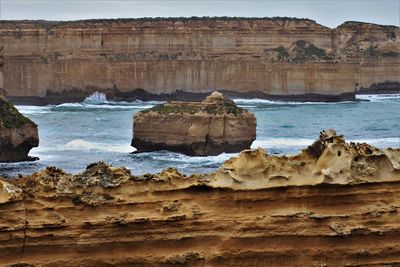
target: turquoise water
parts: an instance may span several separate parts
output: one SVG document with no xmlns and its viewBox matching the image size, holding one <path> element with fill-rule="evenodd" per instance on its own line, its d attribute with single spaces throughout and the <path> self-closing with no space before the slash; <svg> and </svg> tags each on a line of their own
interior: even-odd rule
<svg viewBox="0 0 400 267">
<path fill-rule="evenodd" d="M 131 146 L 133 114 L 161 102 L 108 102 L 102 94 L 95 94 L 83 102 L 41 107 L 35 106 L 16 106 L 20 111 L 39 125 L 40 146 L 32 149 L 30 155 L 39 157 L 40 161 L 5 164 L 0 164 L 0 175 L 9 176 L 15 176 L 19 174 L 27 174 L 44 168 L 49 165 L 56 166 L 73 173 L 80 172 L 90 163 L 100 161 L 105 161 L 116 166 L 125 166 L 131 169 L 133 174 L 155 173 L 167 167 L 176 167 L 181 171 L 188 174 L 209 172 L 218 168 L 224 161 L 236 154 L 222 154 L 218 156 L 204 157 L 191 157 L 166 151 L 137 154 L 129 154 L 134 150 Z M 357 96 L 365 101 L 333 103 L 293 103 L 275 102 L 255 99 L 251 100 L 235 99 L 237 104 L 254 112 L 257 118 L 257 139 L 251 147 L 261 147 L 267 149 L 269 153 L 278 154 L 293 154 L 310 144 L 318 137 L 320 130 L 332 128 L 345 135 L 346 139 L 350 141 L 367 142 L 380 148 L 389 147 L 400 147 L 400 95 L 381 95 L 377 96 Z"/>
</svg>

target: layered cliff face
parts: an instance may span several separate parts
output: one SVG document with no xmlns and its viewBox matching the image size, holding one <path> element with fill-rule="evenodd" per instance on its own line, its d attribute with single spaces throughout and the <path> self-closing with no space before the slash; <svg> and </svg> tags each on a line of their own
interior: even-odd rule
<svg viewBox="0 0 400 267">
<path fill-rule="evenodd" d="M 83 173 L 72 175 L 53 167 L 16 180 L 0 180 L 0 266 L 159 266 L 171 264 L 184 264 L 192 266 L 396 266 L 400 264 L 400 199 L 400 149 L 380 150 L 366 144 L 349 144 L 333 131 L 323 132 L 313 145 L 294 157 L 272 156 L 260 150 L 245 151 L 236 158 L 229 160 L 215 174 L 186 176 L 171 168 L 160 173 L 136 176 L 124 168 L 116 168 L 103 163 L 91 164 Z"/>
<path fill-rule="evenodd" d="M 203 156 L 220 154 L 224 152 L 239 152 L 244 149 L 249 148 L 256 137 L 256 119 L 254 115 L 246 110 L 236 106 L 234 102 L 218 92 L 214 92 L 201 102 L 170 102 L 136 113 L 134 117 L 132 146 L 136 148 L 138 152 L 168 150 L 191 155 Z"/>
<path fill-rule="evenodd" d="M 37 126 L 30 120 L 22 115 L 18 111 L 6 98 L 6 94 L 3 88 L 3 73 L 2 50 L 0 47 L 0 162 L 13 162 L 18 161 L 35 160 L 27 155 L 32 147 L 37 147 L 39 142 Z"/>
<path fill-rule="evenodd" d="M 393 83 L 399 82 L 400 47 L 399 27 L 347 22 L 335 29 L 330 29 L 307 19 L 273 18 L 269 19 L 204 18 L 176 19 L 103 20 L 68 22 L 48 22 L 38 21 L 0 22 L 0 43 L 5 46 L 5 84 L 11 98 L 18 101 L 55 102 L 78 101 L 95 91 L 105 92 L 110 99 L 157 99 L 178 98 L 193 99 L 198 94 L 218 90 L 243 97 L 255 97 L 304 100 L 335 100 L 353 99 L 355 89 L 370 88 L 398 90 L 398 85 L 393 89 Z"/>
</svg>

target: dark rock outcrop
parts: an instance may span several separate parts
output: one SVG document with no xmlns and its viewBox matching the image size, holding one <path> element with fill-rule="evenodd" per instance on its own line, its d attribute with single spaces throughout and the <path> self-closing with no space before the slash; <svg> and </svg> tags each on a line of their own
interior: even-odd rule
<svg viewBox="0 0 400 267">
<path fill-rule="evenodd" d="M 27 118 L 22 115 L 18 111 L 10 102 L 5 99 L 0 98 L 0 162 L 13 162 L 34 160 L 38 158 L 33 158 L 27 155 L 32 148 L 38 146 L 39 142 L 37 125 Z"/>
<path fill-rule="evenodd" d="M 168 150 L 183 153 L 189 155 L 207 156 L 208 155 L 217 155 L 224 152 L 237 152 L 250 147 L 256 136 L 256 119 L 253 114 L 244 109 L 237 107 L 233 101 L 227 98 L 218 92 L 214 92 L 201 102 L 169 102 L 138 113 L 134 117 L 133 135 L 132 144 L 139 152 L 164 150 Z"/>
</svg>

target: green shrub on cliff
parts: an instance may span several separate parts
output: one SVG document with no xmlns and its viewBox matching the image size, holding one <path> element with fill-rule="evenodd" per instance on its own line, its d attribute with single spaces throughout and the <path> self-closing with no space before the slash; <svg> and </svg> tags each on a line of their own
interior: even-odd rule
<svg viewBox="0 0 400 267">
<path fill-rule="evenodd" d="M 142 111 L 146 113 L 147 112 L 152 111 L 156 112 L 160 114 L 176 114 L 181 113 L 179 114 L 188 113 L 193 114 L 201 111 L 199 106 L 191 105 L 180 105 L 176 104 L 172 105 L 166 104 L 159 104 L 161 105 L 157 105 L 150 109 Z"/>
<path fill-rule="evenodd" d="M 6 100 L 0 98 L 0 128 L 4 127 L 8 129 L 13 128 L 18 128 L 28 123 L 33 123 L 31 120 L 23 116 L 11 103 Z"/>
<path fill-rule="evenodd" d="M 277 52 L 278 52 L 278 59 L 281 60 L 286 59 L 289 55 L 288 51 L 282 46 L 280 46 L 277 48 L 272 49 Z"/>
<path fill-rule="evenodd" d="M 300 57 L 309 58 L 313 56 L 317 57 L 318 58 L 322 58 L 326 57 L 326 53 L 324 49 L 316 47 L 314 44 L 306 42 L 307 41 L 302 40 L 298 40 L 295 44 L 300 55 L 299 54 Z"/>
</svg>

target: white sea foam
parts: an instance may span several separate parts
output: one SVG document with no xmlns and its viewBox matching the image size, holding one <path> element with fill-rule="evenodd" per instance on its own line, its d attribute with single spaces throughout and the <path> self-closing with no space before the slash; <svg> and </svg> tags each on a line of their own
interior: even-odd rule
<svg viewBox="0 0 400 267">
<path fill-rule="evenodd" d="M 154 160 L 171 162 L 186 163 L 190 164 L 193 163 L 203 164 L 212 163 L 217 163 L 222 162 L 228 159 L 237 154 L 238 153 L 224 153 L 214 156 L 207 156 L 203 157 L 197 156 L 188 156 L 183 154 L 166 152 L 168 153 L 157 153 L 152 156 Z"/>
<path fill-rule="evenodd" d="M 341 103 L 351 103 L 354 101 L 350 101 L 330 102 L 310 102 L 290 101 L 283 101 L 277 100 L 275 101 L 263 99 L 253 98 L 255 99 L 233 99 L 234 102 L 239 105 L 243 107 L 246 106 L 253 104 L 261 104 L 282 105 L 327 105 L 325 104 L 331 105 Z"/>
<path fill-rule="evenodd" d="M 54 109 L 56 110 L 61 108 L 80 109 L 144 109 L 153 107 L 153 105 L 139 105 L 137 106 L 133 104 L 122 105 L 117 102 L 110 102 L 110 104 L 95 104 L 75 103 L 68 103 L 57 105 Z"/>
<path fill-rule="evenodd" d="M 83 101 L 79 103 L 64 103 L 54 107 L 55 110 L 60 109 L 147 109 L 152 107 L 158 104 L 165 103 L 162 101 L 147 101 L 135 100 L 131 102 L 121 101 L 115 102 L 117 101 L 111 101 L 107 100 L 105 93 L 95 92 Z"/>
<path fill-rule="evenodd" d="M 23 114 L 41 114 L 50 112 L 52 106 L 39 106 L 21 105 L 17 105 L 15 106 L 18 110 L 18 111 L 22 113 Z"/>
<path fill-rule="evenodd" d="M 356 98 L 360 100 L 365 100 L 373 102 L 385 102 L 388 100 L 393 100 L 400 99 L 400 94 L 382 94 L 366 95 L 362 94 L 360 95 L 356 95 Z"/>
<path fill-rule="evenodd" d="M 85 103 L 98 104 L 104 103 L 108 103 L 106 96 L 106 94 L 99 92 L 95 91 L 97 92 L 95 92 L 84 100 L 83 102 Z"/>
<path fill-rule="evenodd" d="M 254 149 L 259 147 L 264 148 L 277 148 L 281 149 L 294 148 L 304 148 L 310 145 L 315 141 L 314 139 L 296 138 L 272 138 L 264 140 L 255 140 L 251 146 Z M 386 138 L 379 138 L 363 139 L 345 140 L 348 142 L 363 143 L 367 143 L 374 146 L 381 148 L 394 147 L 400 147 L 400 137 L 390 137 Z"/>
<path fill-rule="evenodd" d="M 399 148 L 400 146 L 400 137 L 388 137 L 390 138 L 385 138 L 367 139 L 357 139 L 352 141 L 354 142 L 363 143 L 367 143 L 371 145 L 376 146 L 380 148 L 388 148 L 386 147 Z"/>
<path fill-rule="evenodd" d="M 125 153 L 130 153 L 134 151 L 135 151 L 135 149 L 129 145 L 114 144 L 104 143 L 92 142 L 81 139 L 76 139 L 69 142 L 64 145 L 57 147 L 56 150 L 87 150 L 85 151 L 91 150 L 104 151 L 108 152 Z"/>
<path fill-rule="evenodd" d="M 270 138 L 272 139 L 262 140 L 256 140 L 252 143 L 251 148 L 259 148 L 257 147 L 266 148 L 278 148 L 299 147 L 305 147 L 311 145 L 314 141 L 313 139 L 297 138 Z"/>
</svg>

